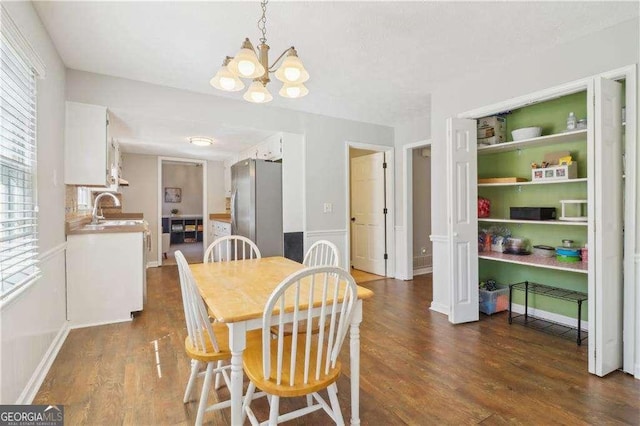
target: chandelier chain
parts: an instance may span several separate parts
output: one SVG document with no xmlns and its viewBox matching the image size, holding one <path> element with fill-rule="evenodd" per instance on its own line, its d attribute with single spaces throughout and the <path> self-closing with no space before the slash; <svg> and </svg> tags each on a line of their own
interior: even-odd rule
<svg viewBox="0 0 640 426">
<path fill-rule="evenodd" d="M 258 27 L 261 32 L 262 32 L 262 36 L 260 39 L 261 43 L 266 44 L 266 9 L 268 1 L 269 0 L 263 0 L 262 2 L 261 0 L 262 15 L 260 19 L 258 21 Z"/>
</svg>

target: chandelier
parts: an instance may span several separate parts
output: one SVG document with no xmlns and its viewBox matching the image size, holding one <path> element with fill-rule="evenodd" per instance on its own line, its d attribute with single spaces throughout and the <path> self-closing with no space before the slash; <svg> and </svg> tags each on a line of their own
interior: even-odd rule
<svg viewBox="0 0 640 426">
<path fill-rule="evenodd" d="M 262 34 L 257 54 L 249 38 L 245 38 L 240 50 L 235 57 L 226 56 L 221 67 L 216 74 L 210 81 L 211 85 L 218 89 L 231 92 L 240 91 L 246 87 L 240 78 L 254 79 L 243 96 L 246 101 L 257 103 L 265 103 L 271 101 L 273 97 L 266 86 L 270 81 L 269 74 L 274 73 L 276 78 L 284 83 L 278 94 L 286 98 L 299 98 L 308 94 L 308 90 L 303 83 L 309 79 L 309 75 L 298 56 L 297 52 L 293 46 L 287 49 L 269 66 L 268 52 L 270 48 L 266 41 L 266 7 L 268 0 L 261 1 L 262 15 L 258 22 L 258 27 Z M 274 71 L 279 62 L 284 58 L 278 69 Z"/>
</svg>

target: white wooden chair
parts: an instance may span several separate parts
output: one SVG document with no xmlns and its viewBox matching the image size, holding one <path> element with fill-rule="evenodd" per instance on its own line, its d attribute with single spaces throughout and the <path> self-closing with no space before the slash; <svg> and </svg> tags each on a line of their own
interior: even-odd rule
<svg viewBox="0 0 640 426">
<path fill-rule="evenodd" d="M 310 247 L 304 257 L 303 264 L 308 267 L 321 266 L 339 266 L 339 251 L 336 245 L 329 241 L 325 240 L 319 240 Z M 312 332 L 317 332 L 318 328 L 318 318 L 313 319 Z M 285 334 L 292 334 L 292 325 L 288 323 L 285 327 Z M 277 335 L 277 327 L 273 326 L 272 328 L 272 334 Z M 300 328 L 304 331 L 306 328 L 306 324 L 302 323 Z"/>
<path fill-rule="evenodd" d="M 339 266 L 339 251 L 336 245 L 329 241 L 321 240 L 314 243 L 309 249 L 305 255 L 303 262 L 304 266 Z"/>
<path fill-rule="evenodd" d="M 320 409 L 324 410 L 337 425 L 344 424 L 337 396 L 336 382 L 342 370 L 337 358 L 348 330 L 357 295 L 357 287 L 353 278 L 344 269 L 322 266 L 304 269 L 286 278 L 274 291 L 267 302 L 263 315 L 262 340 L 260 345 L 248 344 L 243 357 L 244 370 L 251 381 L 242 407 L 253 425 L 273 425 L 299 417 Z M 250 406 L 256 388 L 263 390 L 270 398 L 270 416 L 268 422 L 259 423 Z M 312 402 L 305 407 L 283 415 L 279 415 L 279 402 L 282 397 L 306 396 L 312 396 Z M 312 317 L 319 317 L 319 332 L 315 334 L 311 332 Z M 292 323 L 294 332 L 285 336 L 284 329 L 287 323 Z M 278 333 L 275 339 L 270 334 L 272 323 L 277 324 Z M 327 388 L 330 406 L 318 392 Z M 285 312 L 285 294 L 288 304 L 293 300 L 294 308 Z M 299 327 L 303 320 L 307 331 L 299 333 Z M 311 303 L 314 309 L 306 309 Z"/>
<path fill-rule="evenodd" d="M 229 400 L 216 403 L 206 408 L 212 378 L 214 374 L 222 376 L 229 389 L 230 383 L 228 372 L 230 365 L 222 366 L 221 362 L 232 358 L 228 345 L 228 329 L 226 325 L 215 322 L 211 323 L 204 302 L 199 293 L 194 279 L 184 256 L 180 251 L 176 251 L 175 256 L 179 272 L 183 303 L 188 334 L 185 340 L 185 349 L 187 354 L 191 359 L 191 372 L 184 396 L 183 403 L 189 402 L 196 377 L 204 374 L 204 381 L 200 398 L 195 425 L 201 425 L 205 412 L 228 407 L 232 404 Z M 259 334 L 251 333 L 247 338 L 249 342 L 250 338 L 259 343 Z M 200 371 L 202 366 L 206 366 L 205 372 Z"/>
<path fill-rule="evenodd" d="M 243 259 L 260 259 L 261 255 L 260 251 L 255 243 L 248 238 L 238 235 L 233 235 L 229 236 L 224 236 L 217 239 L 208 247 L 204 254 L 203 263 L 208 263 L 212 262 L 238 260 Z"/>
</svg>

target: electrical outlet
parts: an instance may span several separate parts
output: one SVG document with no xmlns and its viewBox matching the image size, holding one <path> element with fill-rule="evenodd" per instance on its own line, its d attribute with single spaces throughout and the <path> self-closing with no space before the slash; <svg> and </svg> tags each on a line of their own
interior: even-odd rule
<svg viewBox="0 0 640 426">
<path fill-rule="evenodd" d="M 331 213 L 332 211 L 332 203 L 324 203 L 323 212 L 326 213 Z"/>
</svg>

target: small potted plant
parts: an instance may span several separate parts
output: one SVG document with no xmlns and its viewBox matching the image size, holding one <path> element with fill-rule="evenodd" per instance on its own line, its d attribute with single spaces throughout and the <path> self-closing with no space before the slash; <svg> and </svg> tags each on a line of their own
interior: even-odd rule
<svg viewBox="0 0 640 426">
<path fill-rule="evenodd" d="M 178 213 L 180 211 L 176 208 L 172 209 L 171 208 L 171 212 L 172 216 L 176 216 Z"/>
</svg>

